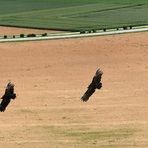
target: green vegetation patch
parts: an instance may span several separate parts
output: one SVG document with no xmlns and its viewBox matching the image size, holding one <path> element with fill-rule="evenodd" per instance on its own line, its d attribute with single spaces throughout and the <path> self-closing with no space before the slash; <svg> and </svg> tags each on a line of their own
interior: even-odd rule
<svg viewBox="0 0 148 148">
<path fill-rule="evenodd" d="M 92 129 L 87 129 L 81 128 L 83 129 L 78 128 L 60 127 L 54 127 L 46 126 L 44 127 L 40 127 L 44 133 L 46 133 L 47 138 L 50 137 L 50 139 L 54 137 L 57 142 L 62 142 L 66 141 L 66 143 L 72 146 L 73 145 L 77 146 L 78 147 L 82 147 L 99 146 L 105 146 L 103 147 L 110 146 L 129 146 L 134 145 L 134 138 L 138 131 L 137 129 L 125 127 L 121 128 L 105 129 L 98 129 L 98 127 L 95 131 L 95 129 L 91 130 Z"/>
<path fill-rule="evenodd" d="M 64 126 L 64 124 L 62 125 L 52 125 L 44 124 L 40 123 L 35 123 L 21 127 L 21 128 L 12 129 L 9 133 L 9 140 L 12 141 L 20 141 L 20 143 L 34 143 L 32 142 L 53 143 L 55 147 L 55 145 L 59 145 L 59 147 L 77 147 L 82 148 L 111 147 L 124 147 L 137 146 L 141 147 L 144 143 L 139 143 L 139 135 L 143 137 L 143 131 L 138 128 L 132 127 L 125 125 L 114 127 L 104 128 L 92 127 L 78 125 L 74 126 L 72 125 L 68 125 Z"/>
<path fill-rule="evenodd" d="M 106 140 L 107 142 L 116 141 L 122 140 L 128 138 L 129 138 L 134 135 L 134 133 L 137 131 L 133 129 L 124 128 L 126 129 L 117 129 L 107 130 L 93 131 L 89 131 L 83 132 L 85 131 L 79 131 L 67 132 L 66 135 L 69 136 L 77 138 L 82 141 L 88 142 L 93 140 L 94 141 L 101 140 L 99 141 Z"/>
<path fill-rule="evenodd" d="M 127 26 L 148 25 L 148 0 L 123 0 L 125 1 L 119 0 L 78 0 L 72 1 L 66 0 L 60 1 L 62 0 L 41 0 L 43 1 L 37 0 L 12 0 L 14 1 L 8 0 L 0 0 L 0 24 L 3 25 L 17 26 L 37 28 L 55 29 L 64 30 L 72 30 L 74 31 L 94 29 L 111 28 Z"/>
</svg>

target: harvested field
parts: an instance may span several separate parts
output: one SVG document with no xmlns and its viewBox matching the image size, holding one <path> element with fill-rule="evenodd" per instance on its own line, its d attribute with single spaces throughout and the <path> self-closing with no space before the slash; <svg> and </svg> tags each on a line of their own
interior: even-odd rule
<svg viewBox="0 0 148 148">
<path fill-rule="evenodd" d="M 16 100 L 11 102 L 5 113 L 0 113 L 0 141 L 1 147 L 10 148 L 83 148 L 132 147 L 148 147 L 148 100 L 147 102 L 148 95 L 147 91 L 148 85 L 148 32 L 143 33 L 137 33 L 118 35 L 114 35 L 99 37 L 83 38 L 71 39 L 28 42 L 4 43 L 0 43 L 0 95 L 3 94 L 6 83 L 10 80 L 15 83 L 17 96 Z M 95 93 L 87 103 L 82 103 L 80 99 L 95 72 L 98 67 L 102 69 L 104 73 L 102 81 L 103 83 L 103 88 Z"/>
</svg>

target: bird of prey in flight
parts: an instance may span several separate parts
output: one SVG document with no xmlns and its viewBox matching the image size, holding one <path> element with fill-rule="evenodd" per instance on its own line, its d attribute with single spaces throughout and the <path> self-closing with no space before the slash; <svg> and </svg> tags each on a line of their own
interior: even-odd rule
<svg viewBox="0 0 148 148">
<path fill-rule="evenodd" d="M 81 98 L 81 100 L 85 102 L 88 101 L 90 96 L 94 93 L 96 89 L 101 89 L 102 85 L 101 80 L 101 76 L 102 78 L 103 72 L 99 69 L 98 69 L 95 74 L 92 80 L 92 81 L 89 85 L 87 90 Z"/>
<path fill-rule="evenodd" d="M 16 94 L 14 92 L 14 84 L 10 82 L 9 82 L 6 87 L 4 95 L 1 97 L 2 100 L 0 104 L 0 111 L 3 112 L 7 109 L 6 108 L 10 102 L 12 98 L 14 100 L 16 98 Z"/>
</svg>

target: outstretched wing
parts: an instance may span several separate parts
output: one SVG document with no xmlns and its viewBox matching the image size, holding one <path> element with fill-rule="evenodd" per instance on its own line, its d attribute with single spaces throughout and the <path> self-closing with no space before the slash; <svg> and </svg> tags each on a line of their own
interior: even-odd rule
<svg viewBox="0 0 148 148">
<path fill-rule="evenodd" d="M 10 81 L 7 85 L 7 87 L 6 87 L 4 95 L 0 98 L 2 99 L 0 106 L 0 111 L 3 112 L 4 112 L 9 103 L 10 103 L 11 99 L 15 99 L 16 98 L 16 94 L 14 92 L 14 83 L 13 85 Z"/>
<path fill-rule="evenodd" d="M 98 69 L 95 74 L 92 80 L 92 81 L 88 87 L 88 89 L 87 90 L 81 98 L 81 100 L 86 102 L 87 101 L 88 101 L 90 96 L 94 93 L 96 89 L 101 89 L 102 86 L 101 79 L 103 72 L 99 69 Z"/>
<path fill-rule="evenodd" d="M 6 99 L 4 98 L 1 103 L 0 106 L 0 111 L 3 112 L 7 109 L 6 108 L 10 102 L 10 99 Z"/>
</svg>

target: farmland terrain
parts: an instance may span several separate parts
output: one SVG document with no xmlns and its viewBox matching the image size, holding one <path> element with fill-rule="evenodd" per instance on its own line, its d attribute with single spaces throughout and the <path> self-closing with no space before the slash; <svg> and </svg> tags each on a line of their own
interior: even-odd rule
<svg viewBox="0 0 148 148">
<path fill-rule="evenodd" d="M 42 0 L 44 1 L 36 0 L 20 0 L 22 1 L 16 0 L 0 0 L 0 25 L 12 26 L 16 26 L 38 28 L 64 30 L 76 31 L 93 29 L 112 28 L 127 26 L 148 25 L 148 1 L 146 0 L 131 0 L 126 0 L 122 1 L 116 0 L 109 0 L 111 1 L 105 0 L 77 0 L 73 1 L 63 0 L 65 1 L 57 0 Z"/>
<path fill-rule="evenodd" d="M 16 100 L 12 101 L 5 112 L 0 114 L 0 143 L 1 147 L 10 148 L 65 148 L 94 148 L 101 147 L 105 148 L 110 147 L 141 147 L 145 148 L 148 147 L 148 102 L 147 100 L 148 96 L 147 92 L 148 84 L 148 44 L 147 40 L 148 36 L 148 32 L 136 33 L 120 35 L 112 35 L 108 36 L 74 39 L 43 41 L 11 43 L 1 43 L 0 46 L 0 85 L 0 96 L 4 91 L 6 83 L 10 80 L 14 83 L 17 96 Z M 103 88 L 95 93 L 86 104 L 80 100 L 97 68 L 101 68 L 104 72 L 102 80 Z"/>
</svg>

